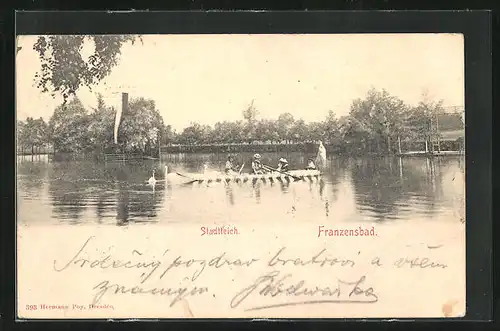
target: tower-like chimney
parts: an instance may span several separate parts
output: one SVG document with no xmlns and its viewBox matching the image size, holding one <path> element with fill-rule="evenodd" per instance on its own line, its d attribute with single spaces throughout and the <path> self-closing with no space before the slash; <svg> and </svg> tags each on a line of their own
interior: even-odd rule
<svg viewBox="0 0 500 331">
<path fill-rule="evenodd" d="M 122 116 L 126 114 L 127 113 L 128 105 L 128 93 L 122 93 Z"/>
</svg>

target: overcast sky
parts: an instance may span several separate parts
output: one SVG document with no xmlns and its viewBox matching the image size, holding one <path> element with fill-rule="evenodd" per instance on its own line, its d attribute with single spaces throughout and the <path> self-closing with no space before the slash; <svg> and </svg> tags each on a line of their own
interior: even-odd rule
<svg viewBox="0 0 500 331">
<path fill-rule="evenodd" d="M 95 92 L 102 92 L 109 104 L 119 105 L 119 92 L 129 92 L 131 98 L 140 96 L 154 99 L 166 123 L 180 130 L 194 121 L 204 124 L 213 124 L 218 121 L 242 119 L 242 112 L 253 99 L 261 118 L 276 118 L 280 113 L 289 112 L 295 117 L 309 121 L 322 120 L 331 108 L 339 116 L 346 115 L 353 99 L 365 96 L 369 88 L 385 89 L 410 104 L 415 104 L 422 99 L 422 93 L 427 90 L 433 100 L 443 99 L 446 106 L 464 106 L 464 48 L 462 35 L 442 34 L 425 34 L 339 35 L 144 35 L 144 44 L 124 45 L 118 64 L 107 78 L 90 92 L 86 89 L 78 90 L 78 96 L 87 107 L 96 106 Z M 37 36 L 21 36 L 18 41 L 22 49 L 17 56 L 17 117 L 23 121 L 27 116 L 49 118 L 61 100 L 42 93 L 34 87 L 33 78 L 40 65 L 36 52 L 32 48 Z M 92 46 L 89 42 L 82 52 L 88 53 Z"/>
</svg>

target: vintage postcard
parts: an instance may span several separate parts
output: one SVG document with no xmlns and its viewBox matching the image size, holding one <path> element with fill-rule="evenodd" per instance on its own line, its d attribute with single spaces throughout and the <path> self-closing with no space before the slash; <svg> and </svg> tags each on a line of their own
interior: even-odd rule
<svg viewBox="0 0 500 331">
<path fill-rule="evenodd" d="M 254 318 L 383 318 L 460 317 L 466 313 L 465 208 L 465 180 L 464 37 L 460 34 L 272 34 L 203 35 L 22 35 L 17 37 L 16 72 L 17 164 L 17 312 L 19 319 Z"/>
</svg>

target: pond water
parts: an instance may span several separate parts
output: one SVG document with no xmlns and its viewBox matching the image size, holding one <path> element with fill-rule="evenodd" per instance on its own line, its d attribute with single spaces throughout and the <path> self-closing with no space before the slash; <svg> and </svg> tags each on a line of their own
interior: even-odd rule
<svg viewBox="0 0 500 331">
<path fill-rule="evenodd" d="M 428 221 L 463 222 L 465 215 L 465 161 L 463 157 L 450 157 L 430 158 L 422 157 L 404 158 L 394 157 L 346 158 L 331 156 L 320 180 L 295 182 L 226 183 L 179 185 L 168 182 L 160 182 L 153 188 L 145 184 L 155 168 L 158 180 L 164 178 L 163 168 L 167 164 L 169 172 L 192 173 L 202 173 L 206 163 L 208 172 L 222 171 L 227 155 L 183 154 L 162 155 L 161 160 L 132 161 L 125 163 L 100 163 L 90 160 L 53 161 L 49 156 L 19 156 L 17 171 L 17 215 L 19 224 L 97 224 L 121 226 L 129 224 L 167 224 L 185 222 L 211 225 L 216 224 L 247 222 L 323 222 L 424 222 Z M 303 168 L 308 155 L 290 153 L 286 156 L 292 169 Z M 236 163 L 244 165 L 243 173 L 249 171 L 251 154 L 235 155 Z M 274 166 L 281 155 L 263 155 L 263 162 Z"/>
</svg>

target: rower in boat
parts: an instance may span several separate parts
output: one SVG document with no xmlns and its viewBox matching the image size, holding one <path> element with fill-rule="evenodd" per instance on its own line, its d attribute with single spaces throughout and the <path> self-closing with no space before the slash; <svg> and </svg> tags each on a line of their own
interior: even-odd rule
<svg viewBox="0 0 500 331">
<path fill-rule="evenodd" d="M 307 164 L 306 168 L 304 169 L 309 170 L 315 170 L 317 169 L 313 159 L 311 158 L 309 158 Z"/>
<path fill-rule="evenodd" d="M 233 161 L 234 160 L 232 156 L 228 156 L 228 160 L 226 162 L 225 167 L 225 171 L 226 175 L 233 175 L 238 173 L 238 172 L 235 168 Z"/>
<path fill-rule="evenodd" d="M 278 160 L 278 164 L 277 171 L 280 172 L 285 172 L 289 170 L 288 167 L 288 161 L 284 158 L 280 158 L 279 162 Z"/>
<path fill-rule="evenodd" d="M 253 174 L 262 174 L 266 173 L 266 171 L 261 162 L 261 158 L 260 154 L 254 154 L 252 162 L 252 166 Z"/>
</svg>

